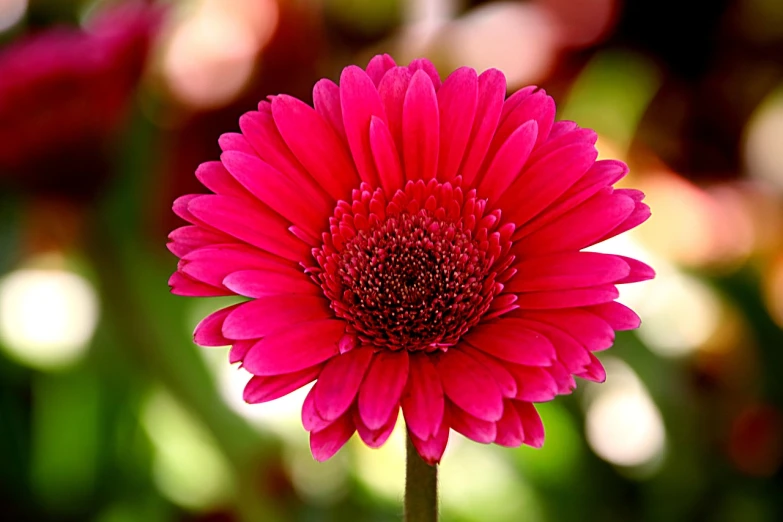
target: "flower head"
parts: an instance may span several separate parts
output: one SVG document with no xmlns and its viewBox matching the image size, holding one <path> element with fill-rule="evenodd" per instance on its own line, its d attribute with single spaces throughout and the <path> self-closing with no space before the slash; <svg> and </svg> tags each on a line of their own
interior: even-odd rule
<svg viewBox="0 0 783 522">
<path fill-rule="evenodd" d="M 15 181 L 36 191 L 67 193 L 74 196 L 89 192 L 106 170 L 104 149 L 123 116 L 141 72 L 152 34 L 161 17 L 161 11 L 138 2 L 130 1 L 97 13 L 86 31 L 61 27 L 51 29 L 26 37 L 4 49 L 0 56 L 0 174 L 13 174 Z"/>
<path fill-rule="evenodd" d="M 555 121 L 555 102 L 543 91 L 530 86 L 505 99 L 505 78 L 497 69 L 478 74 L 468 67 L 456 70 L 442 83 L 431 63 L 423 59 L 399 68 L 387 54 L 372 59 L 366 70 L 353 66 L 344 69 L 338 85 L 323 79 L 314 88 L 314 108 L 286 95 L 275 96 L 240 118 L 241 133 L 223 134 L 221 160 L 202 164 L 195 174 L 214 194 L 181 196 L 174 204 L 174 212 L 192 224 L 171 232 L 169 249 L 182 260 L 170 281 L 174 294 L 197 296 L 238 295 L 251 299 L 209 315 L 196 327 L 195 342 L 207 346 L 232 345 L 229 357 L 253 374 L 243 396 L 251 404 L 273 400 L 316 380 L 303 405 L 302 418 L 315 457 L 321 461 L 335 454 L 355 432 L 371 447 L 381 446 L 392 431 L 401 407 L 410 437 L 424 460 L 439 462 L 452 429 L 475 441 L 510 446 L 543 444 L 543 426 L 533 404 L 574 390 L 574 376 L 601 382 L 606 376 L 594 352 L 611 346 L 615 330 L 636 328 L 640 319 L 616 300 L 616 284 L 650 279 L 654 272 L 640 261 L 581 250 L 641 224 L 650 214 L 639 191 L 611 187 L 628 172 L 622 161 L 596 160 L 595 133 L 568 121 Z"/>
</svg>

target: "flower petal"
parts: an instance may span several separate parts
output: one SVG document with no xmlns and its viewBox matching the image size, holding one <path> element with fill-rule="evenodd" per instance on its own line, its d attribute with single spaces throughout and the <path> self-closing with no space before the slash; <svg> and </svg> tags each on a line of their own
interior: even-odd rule
<svg viewBox="0 0 783 522">
<path fill-rule="evenodd" d="M 369 127 L 372 116 L 376 116 L 385 119 L 384 110 L 377 90 L 369 76 L 360 67 L 350 66 L 344 69 L 341 75 L 340 84 L 341 105 L 347 140 L 361 180 L 375 187 L 379 185 L 369 141 Z"/>
<path fill-rule="evenodd" d="M 622 304 L 617 302 L 609 302 L 587 307 L 586 310 L 596 314 L 604 320 L 616 331 L 632 330 L 638 328 L 641 322 L 640 318 L 634 311 Z"/>
<path fill-rule="evenodd" d="M 555 357 L 555 351 L 549 340 L 539 333 L 530 329 L 520 319 L 503 319 L 493 322 L 480 324 L 472 329 L 464 336 L 464 340 L 480 350 L 505 361 L 526 365 L 535 366 L 548 365 Z"/>
<path fill-rule="evenodd" d="M 258 270 L 288 272 L 296 270 L 290 261 L 269 254 L 247 245 L 239 244 L 216 244 L 195 250 L 182 257 L 182 271 L 193 278 L 214 286 L 222 286 L 225 278 L 230 274 L 241 270 L 254 269 Z"/>
<path fill-rule="evenodd" d="M 583 308 L 565 308 L 567 309 L 535 311 L 527 310 L 519 312 L 511 312 L 512 317 L 518 313 L 520 317 L 530 320 L 549 324 L 556 327 L 572 336 L 586 348 L 591 351 L 595 351 L 607 349 L 613 344 L 615 337 L 614 331 L 608 323 L 598 315 Z"/>
<path fill-rule="evenodd" d="M 370 143 L 375 163 L 381 183 L 387 198 L 391 198 L 395 192 L 403 187 L 404 182 L 404 178 L 400 161 L 400 157 L 391 134 L 385 123 L 379 118 L 373 116 L 370 125 Z"/>
<path fill-rule="evenodd" d="M 473 120 L 473 124 L 465 155 L 459 171 L 463 178 L 466 187 L 472 186 L 480 168 L 483 163 L 499 121 L 506 90 L 506 79 L 502 72 L 495 69 L 489 69 L 478 77 L 478 101 L 476 114 Z"/>
<path fill-rule="evenodd" d="M 411 72 L 415 74 L 416 72 L 421 71 L 427 75 L 436 91 L 441 87 L 441 81 L 438 72 L 432 62 L 425 58 L 420 58 L 412 61 L 408 67 Z"/>
<path fill-rule="evenodd" d="M 401 396 L 409 375 L 409 359 L 407 351 L 403 350 L 395 352 L 386 350 L 375 354 L 372 364 L 360 388 L 358 402 L 358 409 L 364 423 L 368 428 L 374 430 L 382 428 L 387 421 L 394 406 L 399 403 Z"/>
<path fill-rule="evenodd" d="M 283 294 L 289 295 L 296 294 L 306 294 L 318 296 L 323 296 L 322 290 L 301 272 L 291 269 L 278 271 L 246 270 L 234 272 L 227 276 L 222 282 L 226 287 L 240 295 L 253 298 L 258 298 Z"/>
<path fill-rule="evenodd" d="M 356 430 L 349 413 L 345 415 L 322 430 L 318 431 L 312 432 L 310 436 L 310 444 L 311 452 L 316 461 L 322 462 L 326 461 L 339 451 L 351 437 Z"/>
<path fill-rule="evenodd" d="M 178 270 L 172 274 L 168 281 L 172 294 L 181 296 L 204 297 L 220 296 L 231 295 L 231 292 L 226 290 L 197 281 Z"/>
<path fill-rule="evenodd" d="M 542 310 L 586 306 L 610 302 L 618 297 L 619 293 L 613 284 L 605 284 L 586 288 L 580 288 L 569 290 L 565 290 L 534 292 L 519 294 L 519 298 L 516 302 L 520 309 Z"/>
<path fill-rule="evenodd" d="M 193 336 L 195 343 L 201 346 L 226 346 L 230 345 L 232 341 L 226 338 L 222 332 L 222 327 L 226 317 L 241 304 L 237 304 L 216 311 L 202 319 L 195 328 Z"/>
<path fill-rule="evenodd" d="M 526 292 L 560 290 L 587 287 L 602 284 L 616 282 L 628 276 L 630 272 L 629 264 L 618 256 L 591 252 L 563 252 L 557 254 L 528 258 L 515 265 L 517 273 L 506 286 L 505 290 L 512 292 Z"/>
<path fill-rule="evenodd" d="M 323 298 L 304 295 L 281 295 L 260 298 L 240 305 L 227 316 L 223 325 L 223 336 L 232 339 L 256 339 L 273 333 L 282 328 L 288 328 L 299 323 L 307 322 L 317 319 L 325 319 L 333 316 L 333 312 L 329 308 L 327 303 Z"/>
<path fill-rule="evenodd" d="M 298 324 L 287 329 L 279 330 L 263 338 L 254 345 L 243 360 L 244 367 L 251 373 L 255 375 L 274 375 L 293 372 L 312 366 L 327 360 L 339 353 L 338 345 L 345 332 L 345 325 L 343 321 L 328 319 L 321 319 Z"/>
<path fill-rule="evenodd" d="M 310 253 L 310 247 L 288 232 L 285 223 L 275 214 L 270 211 L 265 211 L 258 207 L 246 205 L 240 199 L 227 196 L 211 195 L 206 195 L 195 198 L 188 203 L 188 210 L 198 218 L 214 228 L 268 252 L 295 261 L 305 260 Z"/>
<path fill-rule="evenodd" d="M 470 414 L 487 421 L 494 422 L 502 416 L 502 395 L 498 386 L 488 371 L 462 352 L 452 349 L 443 354 L 436 362 L 436 368 L 439 374 L 446 396 L 459 407 Z"/>
<path fill-rule="evenodd" d="M 426 181 L 435 178 L 437 174 L 439 143 L 439 117 L 437 97 L 429 76 L 423 71 L 417 71 L 412 78 L 404 99 L 403 108 L 403 153 L 406 179 L 411 180 L 422 179 Z"/>
<path fill-rule="evenodd" d="M 332 358 L 325 366 L 315 386 L 315 406 L 321 418 L 330 421 L 336 419 L 348 410 L 353 403 L 363 379 L 372 359 L 373 352 L 371 348 L 361 347 Z"/>
<path fill-rule="evenodd" d="M 444 414 L 444 393 L 437 371 L 426 354 L 411 354 L 409 375 L 407 385 L 401 403 L 406 422 L 409 430 L 422 440 L 426 440 L 434 436 L 438 431 L 442 423 Z"/>
<path fill-rule="evenodd" d="M 510 400 L 504 400 L 504 405 L 503 416 L 496 422 L 496 435 L 494 442 L 499 445 L 507 447 L 519 447 L 524 441 L 524 433 L 523 426 L 515 407 Z"/>
<path fill-rule="evenodd" d="M 382 446 L 388 439 L 397 423 L 399 412 L 399 407 L 394 407 L 386 423 L 381 428 L 373 430 L 368 428 L 363 422 L 360 415 L 354 414 L 353 419 L 360 437 L 367 446 L 374 449 Z"/>
<path fill-rule="evenodd" d="M 522 423 L 525 437 L 524 443 L 533 447 L 539 448 L 543 445 L 544 439 L 544 427 L 540 417 L 533 404 L 528 402 L 516 401 L 512 401 Z"/>
<path fill-rule="evenodd" d="M 342 116 L 342 112 L 339 87 L 333 81 L 326 79 L 322 79 L 315 83 L 313 90 L 313 97 L 314 107 L 316 111 L 324 120 L 328 122 L 337 133 L 340 138 L 345 141 L 346 137 Z"/>
<path fill-rule="evenodd" d="M 506 367 L 509 372 L 513 375 L 517 383 L 517 394 L 515 399 L 534 402 L 544 402 L 552 399 L 558 394 L 558 388 L 555 381 L 545 368 L 524 366 L 513 364 Z"/>
<path fill-rule="evenodd" d="M 532 150 L 536 140 L 538 130 L 536 121 L 532 120 L 520 126 L 514 131 L 500 147 L 493 159 L 486 172 L 482 177 L 477 190 L 480 195 L 492 201 L 497 201 L 518 177 Z"/>
<path fill-rule="evenodd" d="M 478 101 L 478 78 L 475 70 L 468 67 L 461 67 L 454 71 L 446 80 L 438 91 L 437 96 L 440 118 L 440 142 L 438 170 L 438 180 L 443 182 L 452 180 L 457 174 L 461 162 L 470 136 Z"/>
<path fill-rule="evenodd" d="M 577 376 L 594 382 L 601 383 L 605 382 L 606 378 L 606 371 L 598 358 L 594 355 L 590 354 L 591 361 L 584 371 L 577 374 Z"/>
<path fill-rule="evenodd" d="M 409 430 L 409 435 L 415 448 L 424 461 L 431 465 L 439 463 L 447 445 L 449 437 L 449 425 L 444 421 L 436 435 L 430 438 L 425 440 L 418 437 Z"/>
<path fill-rule="evenodd" d="M 643 281 L 652 279 L 656 276 L 654 269 L 648 265 L 638 260 L 624 256 L 616 256 L 628 264 L 630 269 L 628 276 L 616 281 L 615 284 L 623 284 Z"/>
<path fill-rule="evenodd" d="M 449 401 L 448 405 L 450 424 L 451 428 L 468 438 L 476 442 L 486 444 L 493 442 L 496 436 L 496 427 L 494 422 L 489 421 L 478 418 L 466 412 Z"/>
<path fill-rule="evenodd" d="M 214 193 L 242 198 L 249 198 L 250 194 L 233 178 L 220 161 L 210 161 L 201 164 L 197 167 L 195 174 L 198 180 L 205 186 Z"/>
<path fill-rule="evenodd" d="M 396 64 L 392 57 L 388 54 L 380 54 L 375 56 L 370 60 L 366 69 L 367 74 L 372 80 L 375 86 L 378 87 L 381 81 L 381 80 L 388 70 L 396 66 Z"/>
<path fill-rule="evenodd" d="M 294 391 L 311 382 L 318 376 L 321 371 L 322 365 L 317 365 L 295 372 L 270 376 L 253 376 L 244 388 L 243 397 L 246 402 L 251 404 L 268 402 L 284 396 Z"/>
<path fill-rule="evenodd" d="M 381 99 L 384 110 L 386 123 L 394 141 L 397 152 L 403 152 L 403 107 L 404 101 L 413 73 L 406 67 L 396 67 L 389 70 L 383 78 L 378 88 L 379 95 Z"/>
<path fill-rule="evenodd" d="M 281 135 L 293 153 L 318 184 L 336 200 L 346 199 L 358 184 L 359 178 L 345 144 L 326 121 L 312 108 L 295 98 L 279 94 L 272 102 L 272 114 Z"/>
<path fill-rule="evenodd" d="M 515 379 L 508 371 L 505 367 L 504 363 L 496 358 L 491 356 L 484 352 L 473 347 L 467 343 L 462 343 L 459 349 L 463 351 L 469 356 L 474 359 L 489 371 L 499 388 L 503 397 L 515 397 L 517 393 L 517 388 Z"/>
</svg>

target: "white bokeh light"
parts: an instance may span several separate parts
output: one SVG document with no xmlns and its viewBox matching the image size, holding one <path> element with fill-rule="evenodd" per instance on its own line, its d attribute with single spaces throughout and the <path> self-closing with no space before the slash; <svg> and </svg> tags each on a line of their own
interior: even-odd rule
<svg viewBox="0 0 783 522">
<path fill-rule="evenodd" d="M 590 387 L 585 421 L 587 441 L 595 453 L 604 460 L 616 465 L 626 467 L 638 467 L 656 462 L 663 453 L 665 445 L 665 431 L 660 413 L 636 374 L 624 363 L 617 359 L 607 357 L 604 362 L 607 372 L 607 382 L 600 386 Z"/>
<path fill-rule="evenodd" d="M 0 32 L 7 30 L 17 24 L 24 16 L 26 12 L 28 4 L 28 0 L 0 0 Z"/>
<path fill-rule="evenodd" d="M 69 271 L 54 269 L 19 269 L 5 276 L 0 282 L 0 339 L 11 357 L 22 363 L 38 369 L 55 369 L 72 364 L 82 356 L 95 329 L 98 318 L 98 298 L 91 284 L 84 277 Z"/>
</svg>

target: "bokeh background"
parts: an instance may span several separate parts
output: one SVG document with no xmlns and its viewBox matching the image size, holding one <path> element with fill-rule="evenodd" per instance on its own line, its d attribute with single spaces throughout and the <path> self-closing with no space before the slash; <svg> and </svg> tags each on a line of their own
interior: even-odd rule
<svg viewBox="0 0 783 522">
<path fill-rule="evenodd" d="M 227 364 L 227 349 L 194 347 L 190 334 L 200 318 L 229 301 L 170 296 L 166 282 L 177 261 L 165 248 L 167 233 L 180 224 L 169 208 L 177 195 L 203 191 L 192 174 L 200 162 L 217 158 L 219 134 L 238 130 L 238 117 L 267 95 L 285 92 L 310 102 L 312 84 L 322 76 L 336 80 L 342 67 L 388 51 L 400 64 L 425 55 L 445 74 L 461 65 L 504 70 L 511 91 L 528 84 L 539 84 L 557 99 L 559 116 L 598 130 L 600 155 L 624 159 L 632 168 L 625 184 L 645 190 L 654 215 L 646 225 L 605 248 L 642 258 L 658 270 L 658 278 L 622 291 L 622 299 L 644 318 L 639 331 L 619 334 L 614 348 L 600 355 L 609 373 L 605 385 L 582 383 L 574 394 L 540 406 L 548 437 L 543 449 L 486 447 L 453 436 L 441 469 L 442 513 L 445 522 L 649 521 L 772 522 L 783 520 L 783 6 L 781 0 L 717 0 L 697 3 L 678 0 L 183 0 L 163 2 L 0 0 L 0 519 L 14 521 L 172 522 L 177 521 L 400 521 L 404 465 L 403 422 L 383 450 L 369 450 L 355 440 L 327 464 L 314 463 L 298 416 L 303 393 L 262 405 L 243 405 L 240 390 L 249 376 Z"/>
</svg>

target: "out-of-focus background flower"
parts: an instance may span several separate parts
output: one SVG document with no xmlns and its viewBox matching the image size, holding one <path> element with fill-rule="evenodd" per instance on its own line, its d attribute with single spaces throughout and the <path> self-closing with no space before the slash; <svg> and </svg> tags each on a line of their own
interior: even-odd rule
<svg viewBox="0 0 783 522">
<path fill-rule="evenodd" d="M 486 447 L 454 437 L 441 466 L 443 520 L 459 522 L 635 521 L 776 522 L 783 518 L 783 3 L 778 0 L 723 0 L 690 4 L 672 0 L 210 0 L 130 1 L 0 0 L 0 501 L 3 521 L 399 521 L 404 462 L 403 435 L 398 431 L 381 451 L 351 443 L 329 463 L 314 463 L 298 416 L 303 393 L 262 405 L 243 405 L 240 392 L 248 375 L 226 364 L 227 349 L 194 347 L 190 335 L 199 318 L 227 301 L 171 297 L 165 284 L 176 259 L 165 250 L 166 234 L 179 224 L 169 207 L 176 196 L 202 190 L 192 173 L 200 162 L 219 157 L 218 135 L 237 130 L 238 117 L 265 96 L 285 92 L 311 102 L 311 85 L 322 76 L 336 80 L 342 67 L 388 51 L 400 64 L 425 55 L 444 72 L 463 65 L 504 70 L 512 90 L 534 82 L 558 100 L 559 116 L 598 130 L 600 155 L 624 159 L 632 168 L 626 184 L 645 190 L 654 214 L 648 224 L 607 248 L 628 253 L 657 267 L 658 277 L 621 294 L 644 318 L 639 331 L 618 335 L 616 346 L 601 356 L 609 374 L 606 385 L 581 384 L 575 394 L 540 407 L 548 435 L 544 449 Z"/>
</svg>

